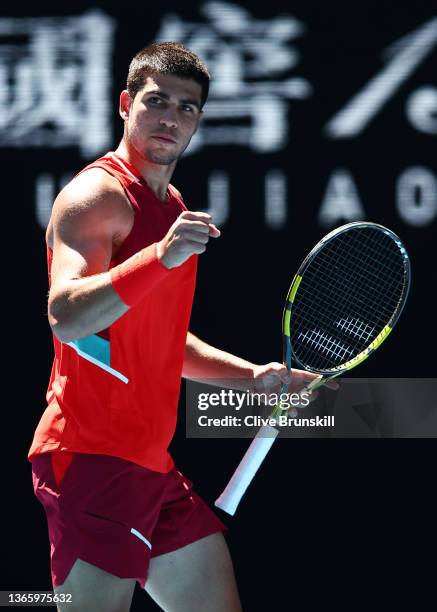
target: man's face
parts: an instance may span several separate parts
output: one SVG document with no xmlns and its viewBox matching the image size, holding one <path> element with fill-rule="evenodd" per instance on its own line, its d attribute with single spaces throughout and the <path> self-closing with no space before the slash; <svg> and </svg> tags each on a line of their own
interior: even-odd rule
<svg viewBox="0 0 437 612">
<path fill-rule="evenodd" d="M 180 157 L 188 145 L 200 122 L 201 86 L 191 79 L 185 79 L 169 75 L 147 76 L 144 87 L 137 93 L 133 102 L 126 92 L 121 93 L 121 112 L 127 122 L 127 138 L 129 143 L 141 157 L 150 162 L 162 165 L 169 165 Z"/>
</svg>

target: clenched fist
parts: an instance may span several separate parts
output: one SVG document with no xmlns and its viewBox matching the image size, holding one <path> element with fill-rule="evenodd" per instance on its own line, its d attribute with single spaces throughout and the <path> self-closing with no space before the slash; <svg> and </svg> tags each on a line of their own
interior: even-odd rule
<svg viewBox="0 0 437 612">
<path fill-rule="evenodd" d="M 206 245 L 210 237 L 215 238 L 220 237 L 220 232 L 216 226 L 211 223 L 212 218 L 208 213 L 199 212 L 183 211 L 170 228 L 165 236 L 157 245 L 157 255 L 159 260 L 166 268 L 170 269 L 179 266 L 187 260 L 191 255 L 203 253 L 206 249 Z"/>
</svg>

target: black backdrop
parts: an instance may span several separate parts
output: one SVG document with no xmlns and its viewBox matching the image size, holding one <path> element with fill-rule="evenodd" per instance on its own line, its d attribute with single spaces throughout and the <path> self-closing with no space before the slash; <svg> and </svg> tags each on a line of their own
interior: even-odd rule
<svg viewBox="0 0 437 612">
<path fill-rule="evenodd" d="M 191 330 L 214 345 L 259 363 L 281 359 L 280 319 L 283 299 L 299 259 L 327 230 L 359 217 L 388 225 L 406 241 L 412 261 L 413 283 L 410 301 L 395 334 L 361 370 L 362 376 L 434 376 L 433 267 L 431 256 L 437 211 L 437 167 L 434 155 L 437 126 L 437 87 L 434 64 L 437 57 L 437 13 L 430 3 L 365 2 L 351 3 L 282 2 L 274 0 L 260 7 L 254 2 L 168 2 L 161 8 L 131 2 L 40 4 L 32 11 L 19 2 L 0 15 L 0 91 L 3 109 L 0 125 L 4 228 L 3 303 L 3 403 L 2 589 L 50 589 L 48 547 L 43 510 L 33 497 L 27 451 L 42 410 L 52 357 L 52 344 L 46 317 L 46 279 L 44 230 L 52 194 L 65 178 L 117 144 L 122 134 L 116 106 L 132 54 L 162 35 L 165 18 L 185 43 L 204 54 L 219 85 L 207 105 L 203 141 L 180 162 L 173 180 L 192 210 L 217 208 L 223 234 L 201 258 Z M 426 597 L 432 567 L 424 561 L 433 548 L 435 514 L 434 439 L 343 440 L 327 439 L 280 440 L 234 519 L 224 519 L 230 527 L 229 538 L 245 610 L 328 610 L 389 609 L 411 597 Z M 172 447 L 174 459 L 211 504 L 247 446 L 245 440 L 185 439 L 183 393 L 179 425 Z M 102 31 L 82 21 L 66 21 L 67 16 L 84 18 L 92 9 Z M 142 593 L 136 592 L 134 609 L 156 609 Z M 53 61 L 52 79 L 44 83 L 48 59 Z M 277 72 L 266 59 L 278 52 Z M 86 144 L 86 135 L 95 134 L 100 145 Z M 220 74 L 234 62 L 241 69 Z M 46 104 L 60 93 L 52 109 Z"/>
</svg>

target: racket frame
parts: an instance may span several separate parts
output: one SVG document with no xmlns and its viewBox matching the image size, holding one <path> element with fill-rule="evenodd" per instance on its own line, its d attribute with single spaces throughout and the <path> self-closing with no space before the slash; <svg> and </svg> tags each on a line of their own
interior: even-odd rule
<svg viewBox="0 0 437 612">
<path fill-rule="evenodd" d="M 286 299 L 282 318 L 283 352 L 284 365 L 291 371 L 293 361 L 301 368 L 312 373 L 319 374 L 320 378 L 314 380 L 302 390 L 301 394 L 315 390 L 341 374 L 352 369 L 364 361 L 381 345 L 391 332 L 401 314 L 404 307 L 409 293 L 411 282 L 411 266 L 407 252 L 400 238 L 391 230 L 382 225 L 370 222 L 352 222 L 335 229 L 323 237 L 308 254 L 302 262 L 290 286 Z M 293 352 L 290 334 L 292 322 L 293 304 L 305 271 L 318 253 L 327 243 L 351 228 L 370 227 L 377 228 L 395 241 L 403 257 L 406 282 L 398 306 L 388 322 L 370 344 L 352 359 L 330 370 L 319 370 L 311 368 L 301 362 Z M 279 432 L 279 426 L 275 425 L 266 433 L 266 428 L 261 428 L 253 440 L 225 489 L 214 504 L 229 514 L 234 514 L 242 497 L 270 449 Z M 271 416 L 277 423 L 280 416 L 290 410 L 277 405 L 272 412 Z M 281 393 L 287 392 L 287 385 L 282 385 Z M 272 440 L 262 442 L 267 435 Z"/>
</svg>

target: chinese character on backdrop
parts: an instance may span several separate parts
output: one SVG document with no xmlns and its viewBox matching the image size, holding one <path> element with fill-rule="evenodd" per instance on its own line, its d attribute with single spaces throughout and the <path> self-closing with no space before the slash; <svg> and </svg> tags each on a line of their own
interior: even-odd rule
<svg viewBox="0 0 437 612">
<path fill-rule="evenodd" d="M 276 16 L 268 20 L 256 19 L 245 9 L 237 5 L 224 2 L 205 2 L 200 10 L 205 17 L 205 22 L 193 23 L 186 22 L 174 14 L 164 15 L 156 41 L 179 41 L 199 55 L 207 64 L 212 75 L 212 81 L 205 119 L 186 153 L 193 153 L 208 145 L 230 145 L 235 144 L 247 146 L 257 153 L 269 153 L 283 149 L 288 141 L 288 117 L 289 101 L 307 98 L 313 92 L 310 83 L 302 77 L 288 77 L 288 73 L 299 64 L 300 54 L 292 44 L 304 31 L 303 25 L 292 16 Z"/>
<path fill-rule="evenodd" d="M 77 146 L 82 157 L 86 158 L 100 153 L 112 144 L 112 112 L 110 100 L 112 75 L 110 61 L 112 53 L 114 23 L 112 18 L 97 10 L 92 10 L 81 16 L 16 18 L 10 17 L 0 17 L 0 145 L 12 147 L 39 147 L 60 148 L 68 146 Z"/>
</svg>

